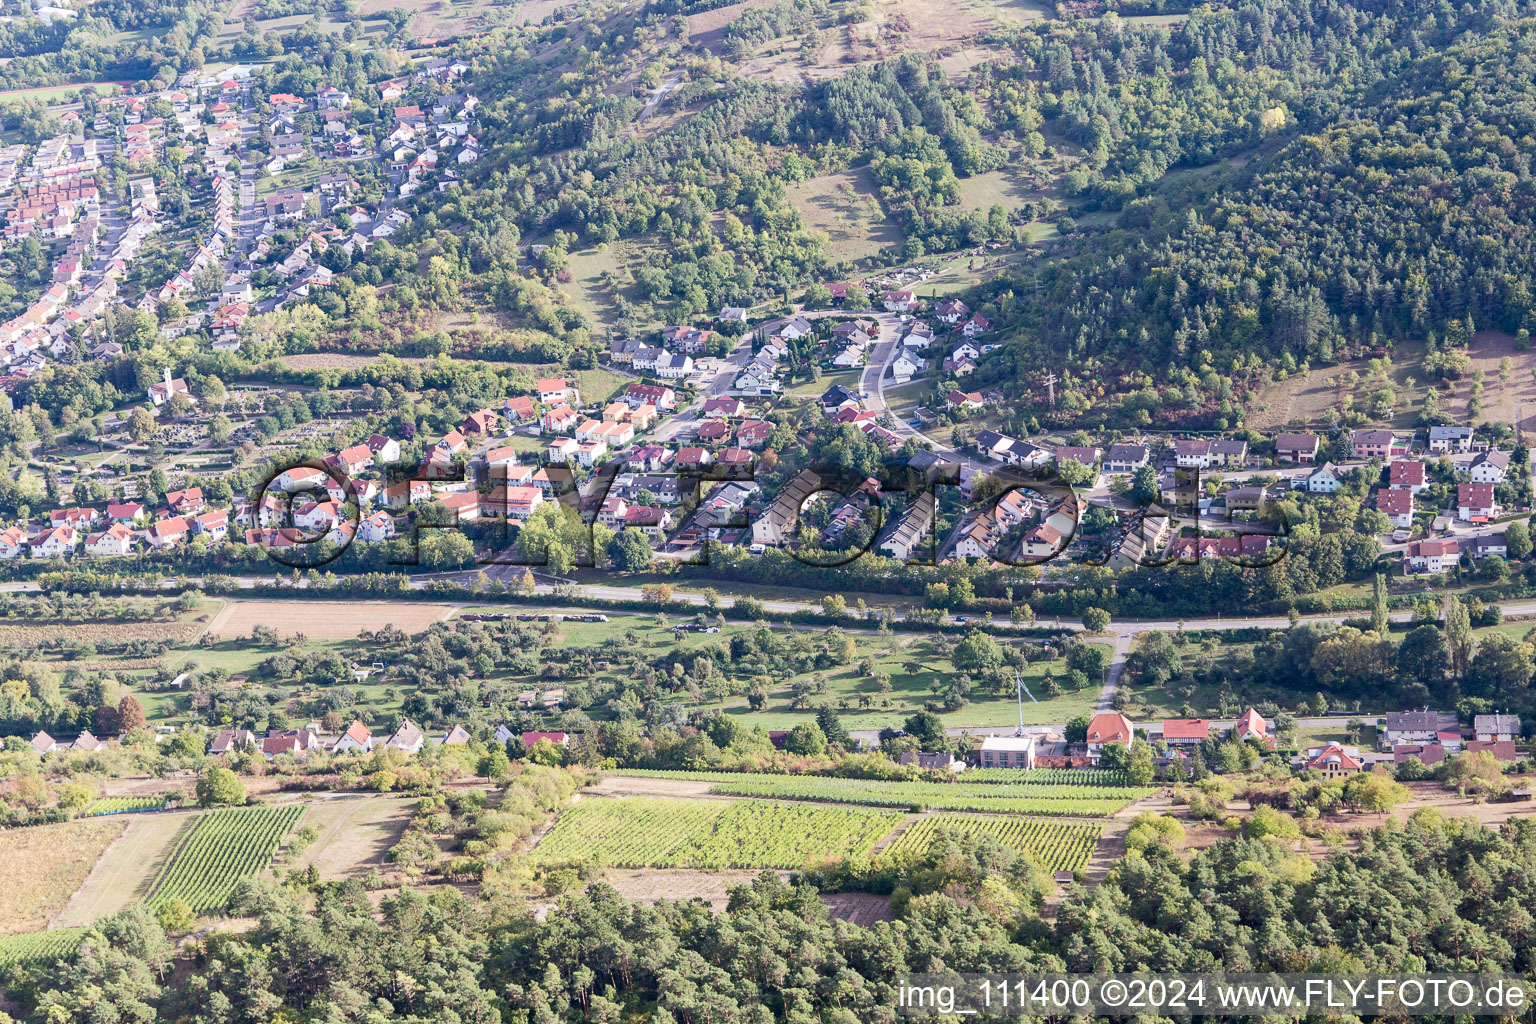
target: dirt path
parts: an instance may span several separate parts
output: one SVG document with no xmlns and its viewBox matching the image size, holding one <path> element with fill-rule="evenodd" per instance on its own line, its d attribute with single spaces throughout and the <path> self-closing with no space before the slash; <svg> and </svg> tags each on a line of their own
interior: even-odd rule
<svg viewBox="0 0 1536 1024">
<path fill-rule="evenodd" d="M 224 601 L 218 613 L 212 617 L 203 631 L 204 635 L 211 634 L 216 636 L 221 634 L 224 627 L 234 612 L 234 602 Z"/>
</svg>

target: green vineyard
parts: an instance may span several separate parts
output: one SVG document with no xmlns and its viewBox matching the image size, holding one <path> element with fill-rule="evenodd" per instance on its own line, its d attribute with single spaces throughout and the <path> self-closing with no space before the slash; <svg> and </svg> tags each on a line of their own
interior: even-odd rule
<svg viewBox="0 0 1536 1024">
<path fill-rule="evenodd" d="M 151 889 L 147 903 L 153 908 L 178 898 L 200 913 L 224 908 L 242 881 L 257 876 L 271 861 L 283 838 L 297 825 L 304 812 L 302 805 L 276 808 L 251 807 L 210 811 L 200 815 L 179 843 Z"/>
<path fill-rule="evenodd" d="M 95 800 L 82 811 L 80 816 L 85 817 L 156 810 L 163 808 L 167 803 L 166 795 L 126 797 L 108 797 Z"/>
<path fill-rule="evenodd" d="M 566 811 L 533 851 L 534 859 L 546 861 L 597 857 L 616 867 L 795 868 L 816 857 L 864 857 L 902 818 L 891 812 L 800 806 L 762 801 L 735 802 L 665 798 L 632 797 L 583 800 Z"/>
<path fill-rule="evenodd" d="M 0 936 L 0 971 L 15 965 L 49 961 L 68 956 L 74 952 L 87 932 L 86 928 L 68 928 L 36 933 Z"/>
<path fill-rule="evenodd" d="M 1132 801 L 1154 793 L 1153 787 L 1025 780 L 1015 782 L 968 786 L 944 783 L 918 783 L 836 778 L 827 776 L 628 770 L 613 774 L 630 776 L 714 782 L 709 791 L 715 794 L 848 803 L 919 810 L 973 811 L 987 813 L 1086 816 L 1111 816 Z M 1017 780 L 1027 773 L 1014 773 Z"/>
<path fill-rule="evenodd" d="M 1026 854 L 1051 872 L 1076 871 L 1083 867 L 1094 850 L 1102 832 L 1102 826 L 1096 822 L 1077 822 L 1023 817 L 993 818 L 940 814 L 920 818 L 896 838 L 882 853 L 891 854 L 907 851 L 923 853 L 944 833 L 962 833 L 975 836 L 989 835 L 1015 851 Z"/>
</svg>

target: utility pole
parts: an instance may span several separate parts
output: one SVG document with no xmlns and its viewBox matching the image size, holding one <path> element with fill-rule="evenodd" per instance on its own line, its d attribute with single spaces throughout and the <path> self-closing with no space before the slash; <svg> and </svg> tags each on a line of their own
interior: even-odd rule
<svg viewBox="0 0 1536 1024">
<path fill-rule="evenodd" d="M 1042 381 L 1048 388 L 1048 401 L 1050 406 L 1054 407 L 1055 400 L 1054 393 L 1054 385 L 1058 382 L 1059 378 L 1052 372 L 1047 375 Z"/>
</svg>

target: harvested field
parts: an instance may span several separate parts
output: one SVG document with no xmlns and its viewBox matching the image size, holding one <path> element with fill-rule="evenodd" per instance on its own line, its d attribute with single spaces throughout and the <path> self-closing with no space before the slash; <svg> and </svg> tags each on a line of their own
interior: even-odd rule
<svg viewBox="0 0 1536 1024">
<path fill-rule="evenodd" d="M 453 605 L 402 602 L 258 601 L 232 600 L 208 625 L 208 633 L 216 637 L 235 638 L 248 636 L 255 626 L 268 626 L 284 636 L 300 634 L 312 639 L 353 639 L 363 630 L 375 631 L 388 624 L 412 634 L 423 632 L 433 623 L 446 619 L 455 609 Z"/>
<path fill-rule="evenodd" d="M 123 832 L 126 822 L 121 819 L 93 819 L 16 829 L 0 833 L 0 861 L 7 865 L 7 884 L 0 892 L 0 935 L 42 931 L 68 902 L 108 847 Z"/>
<path fill-rule="evenodd" d="M 73 644 L 88 642 L 101 647 L 116 647 L 131 641 L 149 639 L 171 646 L 188 643 L 202 631 L 199 623 L 189 621 L 139 622 L 120 622 L 112 621 L 67 623 L 53 622 L 25 623 L 12 621 L 0 626 L 0 649 L 28 649 L 64 642 Z"/>
<path fill-rule="evenodd" d="M 836 920 L 844 920 L 862 927 L 869 927 L 881 921 L 894 920 L 890 907 L 890 896 L 877 894 L 851 892 L 847 893 L 828 893 L 820 895 L 822 902 L 827 906 L 829 917 Z"/>
<path fill-rule="evenodd" d="M 611 869 L 604 873 L 604 879 L 628 899 L 649 903 L 662 899 L 675 901 L 701 899 L 709 903 L 714 911 L 723 911 L 726 906 L 729 886 L 751 884 L 762 872 L 744 870 L 712 872 L 676 869 Z"/>
</svg>

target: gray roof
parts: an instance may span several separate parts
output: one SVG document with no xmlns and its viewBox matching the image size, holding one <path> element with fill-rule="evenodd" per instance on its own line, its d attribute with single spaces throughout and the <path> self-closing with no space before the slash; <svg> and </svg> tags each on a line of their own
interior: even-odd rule
<svg viewBox="0 0 1536 1024">
<path fill-rule="evenodd" d="M 1447 439 L 1459 439 L 1471 436 L 1473 432 L 1470 427 L 1460 426 L 1431 426 L 1429 432 L 1430 440 Z"/>
<path fill-rule="evenodd" d="M 1474 731 L 1480 733 L 1489 732 L 1519 734 L 1521 726 L 1521 721 L 1519 715 L 1498 713 L 1474 716 Z"/>
<path fill-rule="evenodd" d="M 1433 710 L 1422 709 L 1409 711 L 1391 712 L 1385 716 L 1386 729 L 1390 730 L 1405 731 L 1438 731 L 1439 721 L 1439 713 Z"/>
</svg>

